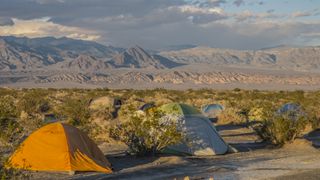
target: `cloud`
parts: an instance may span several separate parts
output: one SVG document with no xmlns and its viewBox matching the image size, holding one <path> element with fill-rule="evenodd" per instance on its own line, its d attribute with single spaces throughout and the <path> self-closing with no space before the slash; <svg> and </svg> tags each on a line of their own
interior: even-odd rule
<svg viewBox="0 0 320 180">
<path fill-rule="evenodd" d="M 255 13 L 249 10 L 246 10 L 239 13 L 235 13 L 233 16 L 238 22 L 249 21 L 249 20 L 254 21 L 259 21 L 267 19 L 274 19 L 274 20 L 278 18 L 283 18 L 286 16 L 282 14 L 276 14 L 272 13 L 274 12 L 273 10 L 265 12 L 259 13 Z"/>
<path fill-rule="evenodd" d="M 184 21 L 184 22 L 165 24 L 143 28 L 119 31 L 113 31 L 108 37 L 109 42 L 114 45 L 127 46 L 138 44 L 149 49 L 153 49 L 174 44 L 196 44 L 222 48 L 243 49 L 259 49 L 264 47 L 268 47 L 281 44 L 297 44 L 302 43 L 307 44 L 312 39 L 300 36 L 307 33 L 307 34 L 320 32 L 320 23 L 285 22 L 281 21 L 277 22 L 261 20 L 256 22 L 249 21 L 239 22 L 232 22 L 216 21 L 203 25 L 196 25 Z M 303 42 L 301 39 L 307 40 Z"/>
<path fill-rule="evenodd" d="M 0 27 L 0 34 L 6 36 L 10 35 L 19 36 L 38 37 L 51 36 L 60 37 L 64 36 L 77 39 L 88 40 L 97 40 L 101 37 L 100 36 L 91 31 L 76 27 L 72 27 L 64 26 L 50 22 L 48 18 L 40 18 L 42 19 L 27 20 L 13 19 L 13 25 L 9 26 L 4 26 Z"/>
<path fill-rule="evenodd" d="M 227 16 L 224 12 L 223 9 L 216 7 L 210 8 L 212 7 L 200 7 L 188 5 L 183 5 L 185 6 L 169 7 L 169 10 L 176 11 L 181 13 L 189 19 L 194 23 L 199 24 L 208 23 L 214 21 L 222 20 L 227 18 Z"/>
<path fill-rule="evenodd" d="M 310 12 L 304 12 L 299 11 L 292 13 L 291 17 L 296 18 L 297 17 L 301 17 L 312 16 L 312 13 Z"/>
<path fill-rule="evenodd" d="M 245 1 L 243 0 L 236 0 L 232 3 L 238 7 L 245 4 Z"/>
<path fill-rule="evenodd" d="M 0 26 L 10 26 L 14 25 L 14 23 L 12 19 L 10 18 L 0 17 Z"/>
<path fill-rule="evenodd" d="M 50 4 L 59 3 L 63 3 L 66 1 L 64 0 L 33 0 L 33 1 L 38 3 L 41 4 Z"/>
<path fill-rule="evenodd" d="M 275 12 L 275 9 L 271 9 L 267 10 L 267 13 L 271 13 Z"/>
<path fill-rule="evenodd" d="M 115 0 L 46 0 L 2 0 L 0 8 L 0 17 L 6 15 L 6 17 L 14 17 L 20 19 L 28 20 L 33 19 L 44 17 L 52 17 L 56 19 L 58 23 L 66 23 L 72 21 L 73 19 L 90 18 L 97 18 L 105 16 L 116 16 L 122 14 L 130 14 L 134 16 L 142 16 L 149 13 L 154 11 L 154 10 L 166 8 L 170 6 L 175 6 L 187 4 L 184 0 Z"/>
<path fill-rule="evenodd" d="M 111 45 L 128 47 L 132 44 L 138 44 L 149 49 L 175 44 L 197 44 L 211 46 L 241 49 L 253 49 L 298 41 L 306 44 L 311 41 L 311 34 L 319 33 L 319 26 L 320 22 L 315 19 L 297 18 L 307 11 L 315 15 L 320 12 L 318 8 L 311 12 L 302 8 L 300 14 L 286 13 L 277 7 L 268 7 L 268 11 L 258 6 L 264 2 L 268 4 L 268 1 L 256 0 L 134 0 L 22 0 L 1 0 L 0 11 L 0 29 L 0 35 L 12 35 L 36 37 L 43 36 L 54 36 L 58 37 L 65 36 L 81 39 L 94 40 Z M 234 9 L 234 5 L 240 4 L 244 1 L 246 10 L 239 12 Z"/>
<path fill-rule="evenodd" d="M 188 2 L 190 3 L 188 4 L 194 5 L 200 7 L 218 7 L 222 5 L 223 4 L 227 3 L 227 1 L 225 0 L 192 0 Z"/>
</svg>

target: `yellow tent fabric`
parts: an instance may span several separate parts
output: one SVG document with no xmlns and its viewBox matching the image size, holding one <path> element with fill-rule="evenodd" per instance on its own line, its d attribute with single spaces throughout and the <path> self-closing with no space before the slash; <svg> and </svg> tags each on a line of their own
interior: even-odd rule
<svg viewBox="0 0 320 180">
<path fill-rule="evenodd" d="M 10 158 L 7 167 L 10 168 L 43 171 L 95 171 L 107 173 L 112 173 L 111 165 L 97 146 L 88 136 L 73 126 L 61 123 L 52 123 L 41 128 L 31 134 L 19 147 Z"/>
</svg>

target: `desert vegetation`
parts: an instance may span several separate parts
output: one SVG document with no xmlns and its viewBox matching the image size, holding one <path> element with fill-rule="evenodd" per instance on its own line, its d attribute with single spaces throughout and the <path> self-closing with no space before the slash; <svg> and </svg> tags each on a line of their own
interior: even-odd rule
<svg viewBox="0 0 320 180">
<path fill-rule="evenodd" d="M 171 102 L 176 102 L 190 104 L 200 109 L 204 104 L 217 103 L 222 105 L 227 109 L 218 116 L 217 124 L 236 124 L 249 126 L 256 130 L 262 139 L 279 146 L 292 141 L 306 132 L 319 127 L 320 109 L 320 91 L 305 92 L 301 91 L 265 91 L 233 89 L 235 90 L 222 91 L 207 89 L 181 91 L 160 89 L 148 90 L 138 90 L 124 89 L 120 90 L 100 89 L 89 90 L 79 89 L 23 89 L 19 90 L 0 88 L 0 153 L 1 157 L 0 176 L 5 178 L 19 173 L 2 169 L 7 156 L 32 132 L 47 123 L 44 117 L 49 114 L 60 120 L 73 125 L 88 133 L 91 138 L 100 141 L 120 141 L 129 146 L 129 153 L 136 155 L 145 155 L 150 154 L 154 155 L 168 145 L 175 144 L 183 139 L 183 133 L 174 123 L 165 124 L 163 112 L 156 110 L 141 114 L 137 113 L 138 108 L 145 103 L 153 102 L 158 106 Z M 283 114 L 276 113 L 281 106 L 289 102 L 298 103 L 303 109 L 303 113 L 297 114 L 293 121 L 289 113 Z M 114 104 L 114 98 L 122 100 L 122 105 L 119 111 L 115 110 Z M 101 104 L 92 105 L 103 97 L 108 97 L 100 100 Z M 113 116 L 116 111 L 117 116 Z"/>
</svg>

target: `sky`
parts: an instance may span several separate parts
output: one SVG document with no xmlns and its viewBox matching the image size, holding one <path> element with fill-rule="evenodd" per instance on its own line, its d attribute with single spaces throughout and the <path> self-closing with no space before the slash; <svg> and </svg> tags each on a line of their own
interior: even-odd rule
<svg viewBox="0 0 320 180">
<path fill-rule="evenodd" d="M 157 49 L 175 45 L 191 45 L 207 46 L 219 48 L 242 49 L 258 49 L 282 45 L 315 46 L 320 44 L 320 0 L 0 0 L 0 36 L 10 36 L 43 37 L 47 36 L 62 37 L 96 41 L 103 44 L 121 47 L 129 47 L 135 45 L 139 45 L 147 49 Z"/>
</svg>

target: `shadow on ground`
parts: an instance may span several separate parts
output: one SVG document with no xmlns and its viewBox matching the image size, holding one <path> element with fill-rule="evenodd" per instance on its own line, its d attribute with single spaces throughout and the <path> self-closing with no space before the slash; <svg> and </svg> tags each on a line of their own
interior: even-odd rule
<svg viewBox="0 0 320 180">
<path fill-rule="evenodd" d="M 316 148 L 320 148 L 320 129 L 317 129 L 309 133 L 304 137 L 311 142 L 312 142 L 312 145 Z"/>
<path fill-rule="evenodd" d="M 160 158 L 156 156 L 152 157 L 153 156 L 145 157 L 139 157 L 135 156 L 127 155 L 124 153 L 118 153 L 120 154 L 109 155 L 106 157 L 112 165 L 114 171 L 120 171 L 120 170 L 129 168 L 145 164 L 148 164 L 153 162 Z"/>
<path fill-rule="evenodd" d="M 217 125 L 216 128 L 219 132 L 221 134 L 222 138 L 226 140 L 228 144 L 235 148 L 240 152 L 245 152 L 257 150 L 259 149 L 272 148 L 273 146 L 269 143 L 261 140 L 254 130 L 250 127 L 255 125 L 257 123 L 253 122 L 250 122 L 250 124 L 246 124 L 246 123 L 238 125 Z"/>
</svg>

